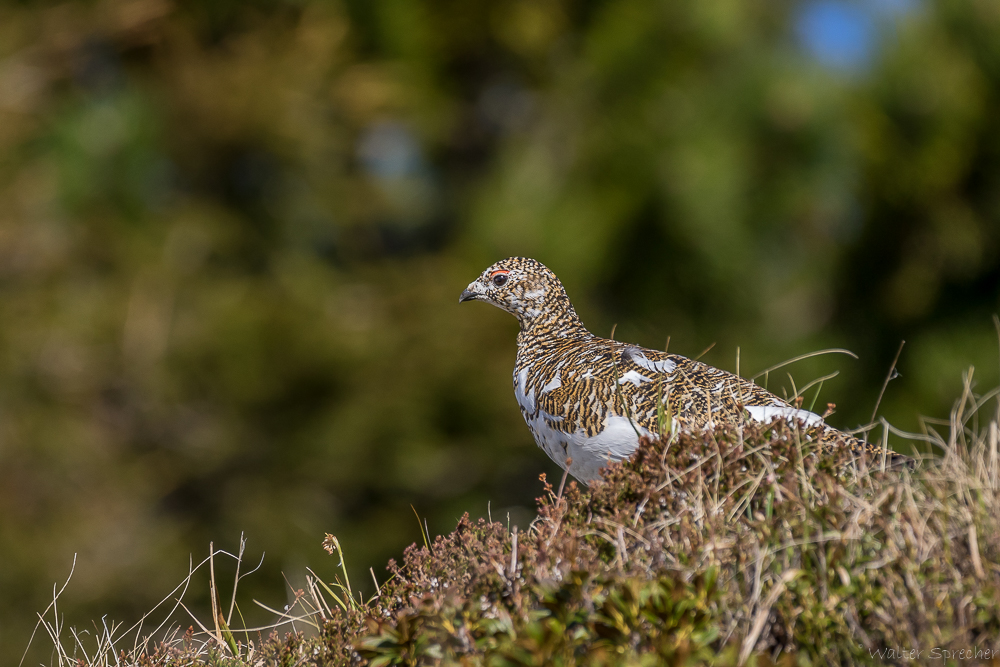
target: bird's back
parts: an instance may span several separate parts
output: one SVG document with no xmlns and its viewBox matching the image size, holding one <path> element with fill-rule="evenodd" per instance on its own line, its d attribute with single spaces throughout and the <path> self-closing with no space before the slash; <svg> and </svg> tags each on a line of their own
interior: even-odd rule
<svg viewBox="0 0 1000 667">
<path fill-rule="evenodd" d="M 595 473 L 608 460 L 620 460 L 633 452 L 641 435 L 659 436 L 677 429 L 698 431 L 724 424 L 736 425 L 750 421 L 767 423 L 775 419 L 794 419 L 806 426 L 821 426 L 821 445 L 850 447 L 860 455 L 881 452 L 876 448 L 824 424 L 822 416 L 796 407 L 749 380 L 690 358 L 584 334 L 561 337 L 556 335 L 520 336 L 514 374 L 514 387 L 519 406 L 538 444 L 565 468 L 565 459 L 573 459 L 572 472 Z M 893 453 L 889 462 L 898 462 L 899 456 Z"/>
</svg>

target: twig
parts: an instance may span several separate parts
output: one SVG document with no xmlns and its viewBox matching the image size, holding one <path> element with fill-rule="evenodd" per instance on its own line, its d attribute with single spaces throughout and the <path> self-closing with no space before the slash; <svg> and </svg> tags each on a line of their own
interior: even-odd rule
<svg viewBox="0 0 1000 667">
<path fill-rule="evenodd" d="M 572 458 L 567 458 L 566 463 L 557 494 L 557 506 L 561 499 L 567 477 L 569 473 L 569 469 L 572 464 Z"/>
<path fill-rule="evenodd" d="M 512 539 L 511 558 L 508 576 L 508 579 L 513 580 L 516 573 L 517 563 L 518 530 L 516 525 L 514 525 L 512 533 Z"/>
</svg>

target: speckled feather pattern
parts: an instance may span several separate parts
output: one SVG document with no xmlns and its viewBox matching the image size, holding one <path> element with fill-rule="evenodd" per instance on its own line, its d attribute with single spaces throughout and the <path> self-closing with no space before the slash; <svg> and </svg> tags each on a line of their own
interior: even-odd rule
<svg viewBox="0 0 1000 667">
<path fill-rule="evenodd" d="M 738 424 L 750 419 L 764 423 L 776 418 L 795 419 L 807 425 L 822 425 L 820 442 L 827 446 L 849 446 L 859 454 L 881 455 L 881 450 L 823 424 L 821 416 L 795 407 L 749 380 L 686 357 L 597 337 L 584 328 L 557 276 L 534 259 L 513 257 L 492 265 L 462 293 L 461 300 L 483 300 L 511 313 L 521 322 L 513 378 L 515 394 L 523 416 L 539 446 L 564 469 L 570 459 L 569 473 L 586 482 L 598 478 L 601 466 L 632 454 L 641 435 L 664 433 L 677 428 L 694 431 L 725 423 Z M 891 459 L 896 463 L 905 458 L 892 452 Z"/>
</svg>

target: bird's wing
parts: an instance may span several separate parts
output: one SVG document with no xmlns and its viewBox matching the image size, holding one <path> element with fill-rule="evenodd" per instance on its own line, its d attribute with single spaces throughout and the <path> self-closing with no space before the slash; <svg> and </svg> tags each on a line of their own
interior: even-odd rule
<svg viewBox="0 0 1000 667">
<path fill-rule="evenodd" d="M 879 460 L 883 453 L 882 446 L 863 442 L 826 424 L 820 415 L 794 406 L 747 379 L 682 356 L 633 346 L 624 346 L 616 356 L 615 373 L 619 390 L 626 402 L 636 424 L 652 432 L 664 433 L 664 421 L 675 420 L 684 428 L 700 428 L 722 423 L 743 423 L 749 420 L 765 424 L 780 419 L 799 422 L 806 427 L 820 426 L 819 443 L 824 447 L 849 447 L 856 455 Z M 887 462 L 890 467 L 914 467 L 914 459 L 887 449 Z"/>
<path fill-rule="evenodd" d="M 814 413 L 796 408 L 753 382 L 728 372 L 682 356 L 634 346 L 623 346 L 618 355 L 615 372 L 617 383 L 638 424 L 649 429 L 663 421 L 664 413 L 689 428 L 721 423 L 737 423 L 750 419 L 764 423 L 780 418 L 794 418 L 809 425 L 823 422 L 822 418 Z"/>
</svg>

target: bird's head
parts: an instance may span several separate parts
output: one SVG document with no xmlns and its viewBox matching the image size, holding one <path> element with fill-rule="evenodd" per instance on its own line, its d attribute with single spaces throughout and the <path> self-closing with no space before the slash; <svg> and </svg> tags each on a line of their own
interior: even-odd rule
<svg viewBox="0 0 1000 667">
<path fill-rule="evenodd" d="M 536 260 L 522 257 L 512 257 L 500 261 L 489 267 L 461 293 L 460 302 L 478 300 L 487 302 L 514 315 L 525 329 L 537 322 L 567 317 L 576 321 L 576 315 L 561 282 L 553 272 Z"/>
</svg>

